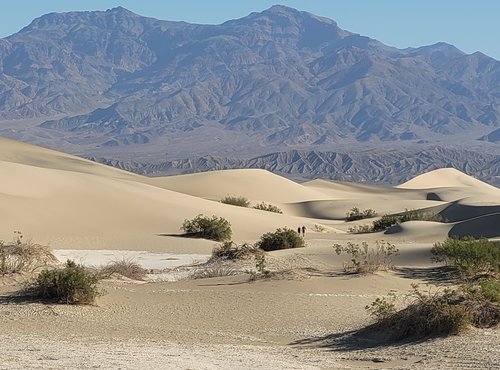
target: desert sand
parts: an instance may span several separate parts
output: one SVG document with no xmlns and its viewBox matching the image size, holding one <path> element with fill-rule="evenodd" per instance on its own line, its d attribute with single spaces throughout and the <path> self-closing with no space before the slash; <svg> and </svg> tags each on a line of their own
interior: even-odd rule
<svg viewBox="0 0 500 370">
<path fill-rule="evenodd" d="M 100 285 L 107 293 L 98 299 L 96 306 L 67 306 L 23 301 L 10 295 L 21 287 L 24 276 L 0 278 L 0 368 L 164 368 L 227 369 L 279 368 L 296 369 L 339 368 L 415 369 L 500 368 L 500 335 L 497 329 L 471 330 L 464 335 L 389 346 L 368 340 L 352 341 L 346 334 L 371 323 L 363 307 L 392 290 L 403 299 L 412 283 L 438 283 L 430 257 L 431 245 L 451 235 L 500 238 L 500 190 L 454 169 L 441 169 L 424 174 L 396 187 L 315 180 L 300 184 L 263 170 L 231 170 L 161 178 L 147 178 L 62 153 L 0 138 L 0 240 L 11 240 L 15 231 L 21 231 L 25 238 L 50 246 L 61 260 L 70 257 L 84 264 L 95 265 L 122 256 L 134 258 L 145 267 L 158 270 L 206 261 L 217 243 L 208 240 L 183 238 L 180 229 L 183 220 L 201 214 L 222 216 L 231 222 L 235 243 L 254 242 L 263 234 L 284 227 L 306 226 L 306 248 L 267 253 L 268 268 L 274 271 L 288 271 L 282 278 L 249 282 L 247 274 L 196 280 L 186 278 L 190 267 L 183 267 L 168 278 L 139 282 L 122 279 L 105 280 Z M 374 244 L 377 240 L 389 241 L 399 248 L 394 270 L 361 276 L 342 275 L 343 256 L 335 255 L 332 244 L 350 242 Z M 349 227 L 371 223 L 372 219 L 345 223 L 345 214 L 353 207 L 372 208 L 380 215 L 414 209 L 438 211 L 448 222 L 411 221 L 383 232 L 364 234 L 349 233 Z M 222 204 L 219 200 L 228 195 L 245 196 L 254 204 L 264 201 L 282 208 L 283 214 Z M 252 267 L 252 260 L 243 269 Z"/>
</svg>

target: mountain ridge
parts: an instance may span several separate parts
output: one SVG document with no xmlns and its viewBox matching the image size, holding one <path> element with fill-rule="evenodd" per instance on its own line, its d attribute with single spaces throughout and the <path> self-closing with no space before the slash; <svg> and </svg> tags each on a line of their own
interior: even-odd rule
<svg viewBox="0 0 500 370">
<path fill-rule="evenodd" d="M 283 6 L 274 7 L 217 25 L 201 25 L 143 17 L 120 7 L 105 11 L 53 13 L 37 18 L 18 33 L 0 40 L 0 119 L 9 124 L 0 134 L 55 148 L 63 147 L 72 153 L 128 161 L 131 152 L 140 160 L 163 157 L 166 151 L 176 159 L 187 158 L 186 147 L 199 136 L 193 156 L 228 156 L 241 158 L 280 151 L 307 150 L 328 152 L 334 150 L 358 152 L 370 147 L 407 148 L 413 152 L 437 146 L 446 147 L 459 141 L 462 148 L 480 153 L 499 153 L 498 136 L 500 121 L 500 62 L 479 53 L 466 54 L 450 44 L 442 43 L 415 48 L 396 49 L 371 38 L 340 29 L 335 21 Z M 14 120 L 31 119 L 38 125 L 18 128 Z"/>
</svg>

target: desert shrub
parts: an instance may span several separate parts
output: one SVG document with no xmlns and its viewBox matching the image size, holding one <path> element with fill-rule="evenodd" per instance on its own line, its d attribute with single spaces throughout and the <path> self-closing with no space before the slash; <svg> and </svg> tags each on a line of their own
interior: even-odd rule
<svg viewBox="0 0 500 370">
<path fill-rule="evenodd" d="M 137 263 L 129 259 L 123 259 L 113 261 L 104 266 L 99 269 L 97 273 L 100 278 L 104 278 L 109 277 L 113 274 L 118 274 L 134 280 L 143 280 L 146 275 L 146 270 L 141 266 Z"/>
<path fill-rule="evenodd" d="M 237 260 L 246 258 L 250 256 L 256 255 L 263 254 L 263 250 L 251 244 L 246 243 L 239 245 L 231 241 L 227 241 L 214 248 L 212 252 L 211 261 L 222 260 Z"/>
<path fill-rule="evenodd" d="M 60 268 L 49 270 L 42 270 L 34 282 L 28 287 L 27 291 L 34 296 L 40 298 L 54 300 L 60 303 L 73 304 L 90 304 L 94 303 L 95 299 L 100 293 L 97 287 L 98 279 L 96 275 L 90 272 L 80 265 L 75 264 L 73 261 L 68 260 L 64 268 Z"/>
<path fill-rule="evenodd" d="M 253 208 L 260 210 L 277 213 L 281 214 L 283 213 L 281 209 L 276 206 L 271 204 L 267 204 L 263 202 L 260 203 L 255 205 Z"/>
<path fill-rule="evenodd" d="M 191 276 L 194 279 L 212 278 L 214 277 L 231 276 L 236 275 L 240 272 L 238 270 L 219 261 L 219 262 L 207 264 L 202 267 L 195 269 Z"/>
<path fill-rule="evenodd" d="M 401 223 L 401 222 L 398 216 L 394 215 L 385 215 L 380 218 L 380 219 L 373 222 L 373 225 L 372 230 L 375 232 L 385 230 L 397 224 Z"/>
<path fill-rule="evenodd" d="M 284 249 L 305 247 L 305 242 L 296 231 L 290 229 L 285 227 L 286 228 L 279 228 L 274 232 L 270 232 L 262 235 L 260 240 L 255 244 L 260 248 L 265 251 L 270 251 Z"/>
<path fill-rule="evenodd" d="M 31 272 L 41 267 L 57 263 L 58 261 L 56 257 L 51 253 L 48 247 L 33 243 L 30 240 L 26 241 L 23 240 L 23 235 L 16 231 L 16 237 L 14 238 L 14 242 L 8 244 L 3 241 L 0 241 L 0 275 L 24 272 Z"/>
<path fill-rule="evenodd" d="M 444 336 L 461 333 L 471 325 L 478 327 L 491 327 L 497 325 L 500 321 L 500 305 L 487 297 L 481 285 L 464 285 L 456 289 L 448 289 L 424 292 L 419 290 L 415 284 L 409 296 L 411 303 L 404 309 L 395 312 L 388 299 L 378 299 L 370 305 L 365 307 L 376 322 L 371 328 L 384 334 L 388 339 L 396 341 L 406 339 L 419 339 L 431 336 Z"/>
<path fill-rule="evenodd" d="M 250 203 L 248 199 L 246 197 L 240 196 L 227 196 L 222 199 L 221 198 L 221 203 L 237 206 L 244 207 L 249 207 Z"/>
<path fill-rule="evenodd" d="M 443 222 L 441 215 L 430 212 L 419 210 L 406 210 L 405 212 L 397 214 L 391 214 L 382 216 L 380 219 L 373 222 L 373 231 L 375 232 L 385 230 L 395 225 L 403 223 L 409 221 L 426 221 Z"/>
<path fill-rule="evenodd" d="M 377 320 L 382 320 L 387 318 L 396 313 L 396 309 L 395 302 L 397 297 L 394 292 L 390 292 L 386 297 L 378 298 L 373 302 L 369 305 L 365 306 L 365 310 L 367 310 L 371 317 Z"/>
<path fill-rule="evenodd" d="M 200 214 L 191 220 L 185 219 L 181 228 L 187 235 L 187 236 L 199 238 L 204 238 L 217 241 L 223 241 L 231 239 L 232 232 L 230 223 L 224 218 L 215 216 L 209 217 Z"/>
<path fill-rule="evenodd" d="M 433 255 L 432 261 L 437 262 L 443 262 L 457 268 L 461 275 L 467 277 L 482 274 L 497 274 L 500 270 L 500 247 L 487 239 L 483 238 L 477 240 L 472 237 L 466 237 L 462 238 L 449 238 L 442 242 L 435 243 L 431 251 Z"/>
<path fill-rule="evenodd" d="M 357 207 L 353 207 L 350 211 L 346 213 L 346 221 L 354 221 L 369 218 L 376 217 L 377 213 L 372 209 L 367 209 L 362 211 Z"/>
<path fill-rule="evenodd" d="M 350 233 L 357 234 L 365 233 L 369 233 L 373 231 L 373 227 L 374 226 L 365 224 L 366 225 L 355 225 L 348 228 L 348 232 Z"/>
<path fill-rule="evenodd" d="M 350 261 L 343 263 L 343 268 L 345 273 L 371 273 L 382 270 L 387 270 L 393 267 L 392 261 L 392 257 L 398 254 L 399 250 L 392 244 L 382 241 L 376 241 L 376 244 L 374 248 L 369 247 L 368 243 L 364 242 L 360 245 L 349 241 L 346 246 L 335 244 L 333 246 L 337 255 L 344 253 L 350 255 Z"/>
<path fill-rule="evenodd" d="M 322 233 L 327 231 L 326 227 L 320 224 L 314 224 L 314 230 L 315 232 L 319 232 Z"/>
<path fill-rule="evenodd" d="M 255 270 L 250 270 L 246 272 L 250 274 L 250 280 L 252 281 L 256 280 L 260 278 L 268 278 L 271 276 L 271 272 L 266 268 L 266 259 L 264 254 L 260 255 L 255 255 Z"/>
</svg>

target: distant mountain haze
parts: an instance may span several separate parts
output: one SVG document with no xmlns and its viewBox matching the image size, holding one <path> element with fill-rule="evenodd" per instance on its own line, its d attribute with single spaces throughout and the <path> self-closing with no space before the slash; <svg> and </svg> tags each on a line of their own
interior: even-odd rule
<svg viewBox="0 0 500 370">
<path fill-rule="evenodd" d="M 220 165 L 232 161 L 246 167 L 251 159 L 274 153 L 286 153 L 265 167 L 274 167 L 292 177 L 327 177 L 340 179 L 355 175 L 356 180 L 393 182 L 422 173 L 417 157 L 424 152 L 431 156 L 425 163 L 467 167 L 461 169 L 492 183 L 500 184 L 498 164 L 500 135 L 500 62 L 480 53 L 468 55 L 445 43 L 402 50 L 387 46 L 375 40 L 340 29 L 334 21 L 282 6 L 275 7 L 218 25 L 203 25 L 158 20 L 140 16 L 120 7 L 106 11 L 53 13 L 42 16 L 17 33 L 0 41 L 0 134 L 112 163 L 138 170 L 177 161 L 216 156 Z M 292 166 L 284 170 L 284 158 L 295 153 L 343 153 L 352 158 L 370 157 L 375 150 L 379 162 L 382 150 L 397 151 L 399 158 L 408 153 L 407 162 L 400 171 L 392 167 L 383 174 L 368 160 L 355 161 L 358 168 L 347 171 L 345 166 L 329 166 L 330 160 L 318 154 L 306 172 Z M 190 166 L 189 171 L 212 168 Z"/>
</svg>

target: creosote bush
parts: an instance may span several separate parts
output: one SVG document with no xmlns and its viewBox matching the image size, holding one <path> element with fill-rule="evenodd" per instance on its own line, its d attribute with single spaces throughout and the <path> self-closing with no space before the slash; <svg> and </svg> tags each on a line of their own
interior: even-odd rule
<svg viewBox="0 0 500 370">
<path fill-rule="evenodd" d="M 224 218 L 215 216 L 209 217 L 200 214 L 191 220 L 185 219 L 181 228 L 186 234 L 186 236 L 198 238 L 203 238 L 218 241 L 223 241 L 231 239 L 232 232 L 230 223 Z"/>
<path fill-rule="evenodd" d="M 346 221 L 354 221 L 368 218 L 372 218 L 377 216 L 377 213 L 372 209 L 367 209 L 362 211 L 357 207 L 353 207 L 350 211 L 346 213 Z"/>
<path fill-rule="evenodd" d="M 286 228 L 279 228 L 274 232 L 270 232 L 262 235 L 260 240 L 255 244 L 260 248 L 265 251 L 270 251 L 284 249 L 305 247 L 305 242 L 296 231 L 285 227 Z"/>
<path fill-rule="evenodd" d="M 277 213 L 282 214 L 282 212 L 280 208 L 276 206 L 271 204 L 267 204 L 263 202 L 262 202 L 252 207 L 259 210 L 260 210 Z"/>
<path fill-rule="evenodd" d="M 248 199 L 246 197 L 240 196 L 227 196 L 222 199 L 221 198 L 221 203 L 237 206 L 244 207 L 249 207 L 250 203 Z"/>
<path fill-rule="evenodd" d="M 432 261 L 437 262 L 443 262 L 451 266 L 456 267 L 462 276 L 467 277 L 475 276 L 481 274 L 498 274 L 500 271 L 500 246 L 495 243 L 484 238 L 477 240 L 472 237 L 466 237 L 462 238 L 449 238 L 442 242 L 435 243 L 431 251 L 433 255 Z"/>
<path fill-rule="evenodd" d="M 353 242 L 348 242 L 346 246 L 335 244 L 333 246 L 337 255 L 344 253 L 350 255 L 350 261 L 343 263 L 343 268 L 345 273 L 357 274 L 360 273 L 371 273 L 382 270 L 387 270 L 393 268 L 392 257 L 398 254 L 399 252 L 395 245 L 382 241 L 376 241 L 375 247 L 369 247 L 368 243 L 362 241 L 361 245 Z"/>
<path fill-rule="evenodd" d="M 191 276 L 194 279 L 215 278 L 213 277 L 231 276 L 236 275 L 240 272 L 238 270 L 219 261 L 215 263 L 211 263 L 202 267 L 195 269 Z"/>
<path fill-rule="evenodd" d="M 64 268 L 60 268 L 49 270 L 42 270 L 34 282 L 27 289 L 27 293 L 40 298 L 54 300 L 60 303 L 73 304 L 92 304 L 100 293 L 97 287 L 98 278 L 92 273 L 87 270 L 82 266 L 72 261 L 68 260 Z"/>
<path fill-rule="evenodd" d="M 442 217 L 438 214 L 421 210 L 406 210 L 405 212 L 397 214 L 384 215 L 380 219 L 373 222 L 373 231 L 375 232 L 385 230 L 395 225 L 403 223 L 409 221 L 426 221 L 443 222 Z"/>
</svg>

